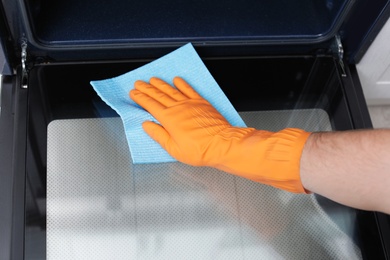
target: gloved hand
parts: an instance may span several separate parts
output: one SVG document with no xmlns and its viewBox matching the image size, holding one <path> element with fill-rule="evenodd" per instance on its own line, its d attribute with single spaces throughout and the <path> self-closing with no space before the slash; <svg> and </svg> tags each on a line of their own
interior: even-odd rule
<svg viewBox="0 0 390 260">
<path fill-rule="evenodd" d="M 143 123 L 143 129 L 172 156 L 181 162 L 195 166 L 209 166 L 246 178 L 282 189 L 298 193 L 306 192 L 300 181 L 300 158 L 305 143 L 310 133 L 299 129 L 287 128 L 275 133 L 251 128 L 234 127 L 206 100 L 199 95 L 190 85 L 177 76 L 174 81 L 177 90 L 159 78 L 150 78 L 150 84 L 142 81 L 135 82 L 135 89 L 130 91 L 130 97 L 138 104 L 154 116 L 161 125 L 148 121 Z"/>
</svg>

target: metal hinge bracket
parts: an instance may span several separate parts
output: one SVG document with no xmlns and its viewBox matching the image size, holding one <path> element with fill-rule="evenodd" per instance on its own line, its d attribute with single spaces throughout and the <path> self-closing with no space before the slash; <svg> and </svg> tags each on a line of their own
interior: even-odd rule
<svg viewBox="0 0 390 260">
<path fill-rule="evenodd" d="M 21 47 L 21 65 L 22 69 L 21 82 L 21 87 L 25 89 L 28 88 L 28 77 L 27 58 L 27 42 L 24 40 L 22 40 Z"/>
<path fill-rule="evenodd" d="M 336 35 L 335 38 L 335 50 L 337 57 L 338 61 L 341 71 L 341 76 L 343 77 L 347 77 L 344 61 L 344 49 L 342 44 L 341 39 L 339 35 Z"/>
</svg>

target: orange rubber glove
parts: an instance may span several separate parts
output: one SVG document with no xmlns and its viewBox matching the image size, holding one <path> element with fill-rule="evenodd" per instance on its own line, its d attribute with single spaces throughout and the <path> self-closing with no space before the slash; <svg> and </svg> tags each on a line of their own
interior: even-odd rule
<svg viewBox="0 0 390 260">
<path fill-rule="evenodd" d="M 172 156 L 179 161 L 195 166 L 209 166 L 246 178 L 292 192 L 301 193 L 306 192 L 300 181 L 300 158 L 305 143 L 310 133 L 299 129 L 287 128 L 276 133 L 248 128 L 233 127 L 208 101 L 203 98 L 187 83 L 177 76 L 174 80 L 175 88 L 158 78 L 150 78 L 150 84 L 142 81 L 135 82 L 135 89 L 130 91 L 130 97 L 138 104 L 149 112 L 159 121 L 161 125 L 148 121 L 143 123 L 143 129 Z"/>
</svg>

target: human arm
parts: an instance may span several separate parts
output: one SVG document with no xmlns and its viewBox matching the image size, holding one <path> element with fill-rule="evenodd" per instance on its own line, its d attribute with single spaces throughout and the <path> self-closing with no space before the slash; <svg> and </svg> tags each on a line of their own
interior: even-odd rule
<svg viewBox="0 0 390 260">
<path fill-rule="evenodd" d="M 239 128 L 231 126 L 222 115 L 197 93 L 183 80 L 179 78 L 173 79 L 177 89 L 156 78 L 152 78 L 150 84 L 138 81 L 129 95 L 132 99 L 151 113 L 162 125 L 151 122 L 143 122 L 143 129 L 175 158 L 180 161 L 195 166 L 209 166 L 255 181 L 293 192 L 302 193 L 309 191 L 319 194 L 346 205 L 363 209 L 382 211 L 390 214 L 389 201 L 389 163 L 385 163 L 389 156 L 390 138 L 387 131 L 361 132 L 308 133 L 300 129 L 284 129 L 278 132 L 272 132 L 248 128 Z"/>
<path fill-rule="evenodd" d="M 306 189 L 340 203 L 349 206 L 365 210 L 379 211 L 390 214 L 390 130 L 382 129 L 377 129 L 373 130 L 360 130 L 312 133 L 305 145 L 302 154 L 300 166 L 300 173 L 302 184 Z"/>
</svg>

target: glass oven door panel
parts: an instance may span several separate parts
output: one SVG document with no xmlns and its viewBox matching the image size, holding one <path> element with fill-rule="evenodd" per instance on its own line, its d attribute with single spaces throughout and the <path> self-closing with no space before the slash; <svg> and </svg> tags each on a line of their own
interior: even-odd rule
<svg viewBox="0 0 390 260">
<path fill-rule="evenodd" d="M 96 94 L 89 84 L 90 80 L 115 76 L 141 66 L 149 61 L 91 64 L 66 64 L 37 66 L 30 73 L 27 168 L 25 247 L 26 259 L 46 257 L 50 259 L 72 259 L 86 257 L 96 259 L 260 259 L 290 259 L 319 258 L 329 259 L 362 258 L 361 246 L 356 225 L 356 210 L 334 203 L 316 195 L 295 195 L 206 167 L 193 167 L 178 163 L 139 165 L 132 164 L 121 120 Z M 327 131 L 352 128 L 349 112 L 334 60 L 330 57 L 303 57 L 207 59 L 205 63 L 248 126 L 274 131 L 289 127 L 297 127 L 312 131 Z"/>
<path fill-rule="evenodd" d="M 346 233 L 339 228 L 320 206 L 313 195 L 295 195 L 205 167 L 192 167 L 177 163 L 146 165 L 132 165 L 122 125 L 120 118 L 104 118 L 54 120 L 48 126 L 47 193 L 47 259 L 113 258 L 118 259 L 130 258 L 175 259 L 224 259 L 229 256 L 235 259 L 248 259 L 290 257 L 300 259 L 325 257 L 334 259 L 352 256 L 360 259 L 360 251 L 350 238 L 353 233 L 353 228 Z M 328 115 L 322 110 L 312 109 L 308 110 L 249 112 L 242 112 L 241 116 L 249 126 L 274 130 L 290 126 L 304 126 L 309 131 L 331 131 Z M 354 212 L 340 208 L 347 222 L 354 222 Z M 329 241 L 340 241 L 324 245 Z"/>
</svg>

